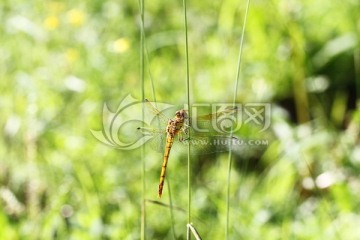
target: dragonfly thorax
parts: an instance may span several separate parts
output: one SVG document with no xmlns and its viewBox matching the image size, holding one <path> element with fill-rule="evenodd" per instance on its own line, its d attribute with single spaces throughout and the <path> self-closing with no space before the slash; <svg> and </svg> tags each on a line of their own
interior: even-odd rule
<svg viewBox="0 0 360 240">
<path fill-rule="evenodd" d="M 169 120 L 167 126 L 166 130 L 167 134 L 171 137 L 173 137 L 180 131 L 184 124 L 185 119 L 187 116 L 186 111 L 182 109 L 182 110 L 177 111 L 174 118 Z"/>
</svg>

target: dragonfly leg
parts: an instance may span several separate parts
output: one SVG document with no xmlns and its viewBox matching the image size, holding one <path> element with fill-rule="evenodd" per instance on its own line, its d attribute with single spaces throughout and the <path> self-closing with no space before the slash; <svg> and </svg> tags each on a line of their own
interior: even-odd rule
<svg viewBox="0 0 360 240">
<path fill-rule="evenodd" d="M 178 138 L 179 142 L 183 142 L 184 140 L 183 135 L 180 131 L 178 134 Z"/>
<path fill-rule="evenodd" d="M 188 129 L 189 127 L 184 125 L 178 133 L 180 143 L 181 142 L 182 142 L 186 140 L 187 140 L 187 138 L 183 136 L 187 136 L 188 134 Z"/>
<path fill-rule="evenodd" d="M 188 134 L 188 130 L 190 127 L 190 126 L 184 123 L 183 128 L 182 126 L 182 131 L 184 134 Z"/>
</svg>

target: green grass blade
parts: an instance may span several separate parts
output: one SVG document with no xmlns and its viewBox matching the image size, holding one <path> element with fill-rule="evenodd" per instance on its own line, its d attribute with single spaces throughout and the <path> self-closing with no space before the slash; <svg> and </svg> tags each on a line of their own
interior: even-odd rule
<svg viewBox="0 0 360 240">
<path fill-rule="evenodd" d="M 188 42 L 188 38 L 187 17 L 187 4 L 186 0 L 183 0 L 184 18 L 185 38 L 185 45 L 186 65 L 186 82 L 187 102 L 189 109 L 190 107 L 190 87 L 189 66 L 189 61 Z M 187 170 L 188 182 L 188 223 L 192 222 L 191 221 L 191 163 L 190 152 L 191 154 L 190 144 L 188 144 L 188 162 L 187 160 L 188 166 Z M 192 112 L 188 111 L 188 118 L 191 119 L 191 113 Z M 190 239 L 190 233 L 188 230 L 187 235 L 187 239 Z M 189 137 L 191 136 L 191 132 L 189 130 Z"/>
<path fill-rule="evenodd" d="M 191 223 L 189 223 L 187 224 L 188 232 L 191 232 L 194 236 L 196 240 L 202 240 L 201 236 L 199 234 L 195 228 Z"/>
<path fill-rule="evenodd" d="M 144 21 L 144 0 L 139 0 L 140 14 L 141 18 L 140 41 L 140 71 L 141 87 L 141 91 L 142 101 L 146 100 L 145 99 L 145 80 L 144 71 L 145 65 L 144 67 L 145 61 L 145 44 Z M 146 216 L 145 193 L 146 188 L 145 177 L 145 147 L 143 144 L 141 147 L 141 174 L 142 190 L 141 213 L 141 231 L 140 235 L 142 240 L 146 240 L 145 228 L 146 230 Z M 142 110 L 142 118 L 143 128 L 144 126 L 145 109 L 143 105 Z"/>
<path fill-rule="evenodd" d="M 235 82 L 233 100 L 233 104 L 235 107 L 236 102 L 238 86 L 239 85 L 240 77 L 241 64 L 243 48 L 244 38 L 245 32 L 248 13 L 249 8 L 250 4 L 250 0 L 247 0 L 242 32 L 241 36 L 239 53 L 238 58 L 237 72 Z M 225 239 L 229 239 L 229 228 L 230 222 L 229 224 L 230 203 L 230 184 L 231 176 L 232 160 L 232 156 L 231 145 L 230 143 L 229 149 L 228 160 L 227 179 L 226 204 L 226 218 L 225 235 Z M 230 136 L 231 138 L 233 135 L 233 129 L 231 129 Z"/>
</svg>

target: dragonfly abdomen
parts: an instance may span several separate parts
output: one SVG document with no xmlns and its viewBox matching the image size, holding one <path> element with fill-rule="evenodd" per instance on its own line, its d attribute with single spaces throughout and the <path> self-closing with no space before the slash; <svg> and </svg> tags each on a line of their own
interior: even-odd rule
<svg viewBox="0 0 360 240">
<path fill-rule="evenodd" d="M 169 157 L 170 152 L 174 139 L 170 134 L 168 134 L 166 142 L 166 144 L 164 156 L 162 168 L 160 178 L 159 188 L 158 192 L 158 196 L 161 197 L 164 184 L 165 177 L 166 173 L 166 169 Z"/>
<path fill-rule="evenodd" d="M 185 110 L 180 110 L 175 113 L 175 118 L 169 120 L 167 125 L 166 130 L 167 135 L 166 144 L 163 162 L 162 169 L 160 177 L 160 181 L 159 185 L 158 196 L 161 197 L 163 189 L 167 165 L 171 148 L 174 140 L 175 135 L 177 135 L 181 130 L 184 124 L 184 119 L 185 121 L 186 114 Z"/>
</svg>

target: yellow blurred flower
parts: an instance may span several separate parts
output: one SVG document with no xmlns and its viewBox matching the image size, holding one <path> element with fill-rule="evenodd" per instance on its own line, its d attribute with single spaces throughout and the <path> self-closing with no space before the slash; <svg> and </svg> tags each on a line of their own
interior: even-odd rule
<svg viewBox="0 0 360 240">
<path fill-rule="evenodd" d="M 65 54 L 67 61 L 67 62 L 72 63 L 76 61 L 79 57 L 79 53 L 76 49 L 72 48 L 70 48 L 66 50 Z"/>
<path fill-rule="evenodd" d="M 85 20 L 85 13 L 83 11 L 76 9 L 71 9 L 67 14 L 67 19 L 70 24 L 76 27 L 78 27 L 84 24 Z"/>
<path fill-rule="evenodd" d="M 113 43 L 113 51 L 117 53 L 122 53 L 128 50 L 130 46 L 130 43 L 128 39 L 124 38 L 120 38 L 116 40 Z"/>
<path fill-rule="evenodd" d="M 48 16 L 44 21 L 44 23 L 43 23 L 46 29 L 50 30 L 54 30 L 54 29 L 58 28 L 58 27 L 60 23 L 59 19 L 57 18 L 59 17 L 53 16 Z"/>
</svg>

